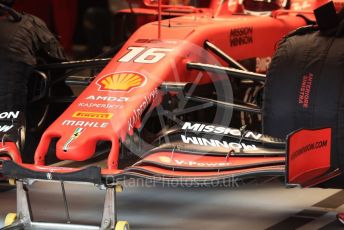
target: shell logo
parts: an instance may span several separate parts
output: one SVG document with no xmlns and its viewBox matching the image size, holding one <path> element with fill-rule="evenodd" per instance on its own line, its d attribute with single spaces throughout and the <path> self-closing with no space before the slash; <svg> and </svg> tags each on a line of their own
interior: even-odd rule
<svg viewBox="0 0 344 230">
<path fill-rule="evenodd" d="M 116 73 L 110 74 L 100 78 L 96 83 L 96 84 L 100 86 L 98 91 L 119 91 L 128 92 L 133 89 L 144 85 L 146 80 L 146 77 L 138 73 L 130 72 L 118 72 L 120 73 Z"/>
<path fill-rule="evenodd" d="M 171 163 L 171 158 L 164 156 L 160 156 L 159 159 L 161 162 L 166 163 Z"/>
</svg>

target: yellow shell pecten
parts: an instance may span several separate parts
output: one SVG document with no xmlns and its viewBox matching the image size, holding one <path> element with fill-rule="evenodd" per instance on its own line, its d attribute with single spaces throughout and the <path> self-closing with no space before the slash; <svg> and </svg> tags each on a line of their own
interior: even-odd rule
<svg viewBox="0 0 344 230">
<path fill-rule="evenodd" d="M 128 91 L 134 87 L 138 87 L 142 85 L 144 81 L 144 77 L 141 75 L 133 73 L 115 73 L 100 79 L 99 83 L 101 86 L 101 90 L 122 91 Z"/>
<path fill-rule="evenodd" d="M 161 162 L 166 163 L 171 163 L 172 160 L 170 160 L 172 159 L 166 156 L 160 156 L 159 159 Z"/>
</svg>

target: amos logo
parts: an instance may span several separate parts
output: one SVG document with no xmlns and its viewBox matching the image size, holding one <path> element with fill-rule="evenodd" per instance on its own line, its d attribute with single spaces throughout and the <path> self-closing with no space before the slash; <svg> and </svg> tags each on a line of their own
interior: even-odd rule
<svg viewBox="0 0 344 230">
<path fill-rule="evenodd" d="M 99 79 L 96 83 L 99 87 L 99 91 L 117 91 L 128 92 L 135 88 L 141 87 L 145 84 L 146 80 L 146 77 L 138 73 L 130 72 L 117 72 L 119 73 L 115 73 L 108 75 L 107 75 Z"/>
</svg>

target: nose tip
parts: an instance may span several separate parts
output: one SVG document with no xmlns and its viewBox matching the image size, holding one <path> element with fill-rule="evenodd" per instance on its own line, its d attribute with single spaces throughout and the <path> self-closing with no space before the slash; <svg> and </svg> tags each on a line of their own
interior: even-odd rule
<svg viewBox="0 0 344 230">
<path fill-rule="evenodd" d="M 58 142 L 56 148 L 56 156 L 61 160 L 65 160 L 84 161 L 90 159 L 94 155 L 96 147 L 96 143 L 97 141 L 93 139 L 89 139 L 85 140 L 80 139 L 76 139 L 72 137 L 67 139 L 65 138 L 61 138 Z"/>
</svg>

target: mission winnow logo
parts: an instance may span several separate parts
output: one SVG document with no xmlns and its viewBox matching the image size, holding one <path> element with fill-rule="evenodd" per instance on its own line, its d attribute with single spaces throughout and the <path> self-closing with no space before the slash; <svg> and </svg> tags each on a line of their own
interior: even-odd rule
<svg viewBox="0 0 344 230">
<path fill-rule="evenodd" d="M 196 133 L 203 132 L 203 133 L 229 135 L 237 137 L 241 137 L 250 138 L 255 140 L 259 140 L 262 136 L 262 134 L 256 133 L 249 131 L 243 133 L 238 129 L 219 126 L 201 124 L 199 123 L 195 123 L 193 124 L 189 122 L 185 122 L 182 127 L 182 130 L 189 130 Z M 230 149 L 258 150 L 254 144 L 246 144 L 243 142 L 238 143 L 236 142 L 229 142 L 221 140 L 201 137 L 192 136 L 188 135 L 181 135 L 182 141 L 186 144 L 192 144 L 196 145 L 205 146 L 220 147 Z"/>
<path fill-rule="evenodd" d="M 20 112 L 18 111 L 14 112 L 4 112 L 0 113 L 0 120 L 2 119 L 6 120 L 13 119 L 18 119 Z M 13 123 L 12 125 L 6 125 L 8 124 L 2 125 L 0 123 L 0 131 L 1 133 L 5 133 L 12 129 L 14 127 Z"/>
</svg>

